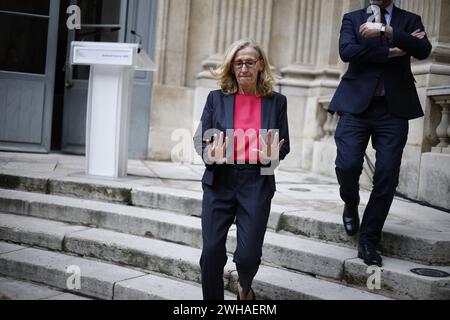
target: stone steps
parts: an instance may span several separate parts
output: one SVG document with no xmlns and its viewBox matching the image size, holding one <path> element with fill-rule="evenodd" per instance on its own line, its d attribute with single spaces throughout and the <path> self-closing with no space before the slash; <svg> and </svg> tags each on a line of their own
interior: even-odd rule
<svg viewBox="0 0 450 320">
<path fill-rule="evenodd" d="M 81 272 L 81 288 L 77 293 L 99 299 L 165 299 L 169 298 L 181 300 L 185 299 L 200 300 L 201 287 L 150 274 L 125 267 L 71 255 L 64 253 L 52 252 L 35 248 L 28 248 L 7 243 L 0 242 L 0 269 L 2 274 L 11 277 L 15 277 L 48 285 L 69 291 L 66 284 L 68 279 L 71 274 L 66 272 L 68 266 L 78 266 Z M 262 265 L 254 281 L 254 290 L 259 299 L 331 299 L 354 300 L 373 300 L 388 299 L 383 296 L 304 275 Z M 237 274 L 229 274 L 229 286 L 236 287 Z M 226 299 L 235 299 L 228 291 Z M 185 278 L 193 275 L 189 272 Z M 106 254 L 111 254 L 112 249 Z"/>
<path fill-rule="evenodd" d="M 0 214 L 0 239 L 52 249 L 59 248 L 69 253 L 113 262 L 153 271 L 189 281 L 200 282 L 198 260 L 200 256 L 200 250 L 189 246 L 102 229 L 79 227 L 58 222 L 31 217 L 6 214 Z M 365 287 L 367 278 L 367 266 L 355 257 L 356 252 L 346 248 L 301 238 L 278 234 L 268 231 L 263 252 L 263 260 L 279 267 L 285 267 L 290 269 L 323 277 L 327 280 Z M 450 298 L 448 290 L 450 280 L 422 277 L 409 272 L 410 269 L 425 266 L 396 259 L 385 258 L 382 277 L 382 288 L 379 292 L 391 297 L 402 299 L 439 299 Z M 229 258 L 225 274 L 225 282 L 230 290 L 235 289 L 237 279 L 233 278 L 234 266 Z M 47 196 L 45 201 L 50 201 L 54 198 L 64 200 L 60 196 Z M 293 271 L 286 275 L 289 278 L 297 276 Z M 77 200 L 86 204 L 94 201 Z M 450 272 L 450 268 L 446 267 L 444 271 Z M 65 199 L 69 201 L 78 201 L 75 199 Z M 231 244 L 234 238 L 229 236 Z M 72 219 L 77 215 L 72 214 Z M 274 299 L 269 294 L 268 298 Z M 266 283 L 261 287 L 267 287 Z"/>
<path fill-rule="evenodd" d="M 0 211 L 75 224 L 102 228 L 141 236 L 145 236 L 198 247 L 201 245 L 201 226 L 200 219 L 196 217 L 184 216 L 160 210 L 134 207 L 89 200 L 84 200 L 66 197 L 33 193 L 0 190 Z"/>
<path fill-rule="evenodd" d="M 148 186 L 138 181 L 133 183 L 99 180 L 94 180 L 81 177 L 64 177 L 46 178 L 37 176 L 33 177 L 25 177 L 18 175 L 0 174 L 0 187 L 16 190 L 23 190 L 90 199 L 126 204 L 140 207 L 160 209 L 189 216 L 201 216 L 201 192 L 170 187 Z M 433 230 L 429 230 L 425 227 L 418 232 L 417 226 L 393 219 L 391 215 L 384 227 L 382 240 L 380 244 L 380 252 L 385 255 L 429 265 L 450 265 L 450 233 Z M 278 231 L 285 231 L 291 233 L 355 248 L 356 244 L 355 237 L 348 237 L 345 233 L 341 220 L 341 208 L 334 210 L 318 212 L 273 204 L 267 229 Z M 450 229 L 450 218 L 446 223 Z M 161 228 L 161 223 L 157 230 Z"/>
<path fill-rule="evenodd" d="M 396 223 L 393 218 L 385 223 L 379 250 L 383 255 L 417 262 L 421 264 L 443 266 L 450 265 L 450 233 L 432 230 L 426 228 L 418 229 L 417 226 L 410 226 L 402 222 Z M 357 241 L 355 237 L 350 237 L 346 235 L 342 222 L 342 211 L 339 207 L 340 210 L 327 212 L 307 211 L 293 211 L 285 212 L 280 215 L 278 230 L 330 242 L 355 248 L 357 247 Z M 360 207 L 360 217 L 362 218 L 363 207 Z"/>
<path fill-rule="evenodd" d="M 422 264 L 433 265 L 450 265 L 450 233 L 430 230 L 425 227 L 419 231 L 416 226 L 411 226 L 404 222 L 391 219 L 386 222 L 379 250 L 384 255 L 415 261 Z M 298 208 L 273 204 L 267 228 L 276 231 L 283 231 L 311 238 L 356 248 L 356 239 L 346 235 L 342 222 L 342 207 L 336 210 L 322 211 L 299 210 Z M 182 213 L 181 208 L 190 208 L 183 213 L 200 217 L 202 196 L 200 192 L 188 191 L 164 187 L 136 187 L 131 192 L 131 203 L 136 206 L 168 210 Z M 450 217 L 446 222 L 446 227 L 450 229 Z M 361 205 L 360 216 L 364 209 Z M 176 204 L 176 210 L 172 210 L 174 204 Z"/>
<path fill-rule="evenodd" d="M 0 191 L 4 195 L 2 211 L 18 214 L 101 228 L 140 236 L 144 236 L 186 245 L 196 248 L 201 248 L 201 223 L 199 218 L 184 216 L 158 210 L 146 209 L 120 205 L 48 195 L 44 197 L 38 194 L 13 191 Z M 356 258 L 355 250 L 298 237 L 289 236 L 268 231 L 263 249 L 263 259 L 268 262 L 299 271 L 336 279 L 342 278 L 344 263 L 346 259 Z M 77 226 L 46 226 L 32 218 L 11 217 L 0 214 L 0 227 L 4 226 L 5 230 L 28 228 L 19 239 L 14 238 L 16 234 L 4 239 L 21 243 L 27 237 L 35 236 L 38 241 L 45 236 L 47 230 L 62 230 L 55 235 L 55 241 L 45 246 L 54 249 L 61 247 L 64 231 L 75 231 L 82 230 Z M 235 226 L 230 228 L 227 246 L 230 250 L 236 247 Z M 19 225 L 15 225 L 15 221 L 20 221 Z M 9 206 L 6 199 L 10 199 Z"/>
<path fill-rule="evenodd" d="M 85 297 L 65 292 L 57 289 L 42 285 L 20 280 L 9 278 L 4 277 L 0 277 L 0 300 L 91 300 Z"/>
<path fill-rule="evenodd" d="M 171 186 L 148 186 L 148 180 L 138 179 L 126 179 L 118 181 L 100 180 L 80 176 L 48 177 L 38 175 L 26 177 L 15 174 L 0 174 L 0 185 L 11 190 L 0 189 L 0 211 L 9 214 L 0 214 L 0 239 L 44 248 L 101 260 L 111 263 L 162 273 L 166 276 L 200 283 L 198 260 L 200 256 L 201 238 L 200 214 L 201 210 L 201 192 L 197 190 L 186 190 L 176 183 Z M 375 295 L 377 299 L 387 297 L 402 299 L 450 299 L 449 278 L 438 279 L 418 276 L 409 271 L 413 268 L 422 268 L 429 264 L 441 264 L 438 269 L 449 272 L 450 250 L 450 235 L 424 227 L 419 230 L 412 224 L 403 224 L 391 219 L 386 224 L 381 251 L 394 257 L 384 257 L 381 290 L 369 291 L 366 286 L 367 276 L 367 267 L 356 255 L 354 239 L 345 235 L 340 219 L 340 214 L 330 204 L 330 210 L 320 212 L 300 209 L 296 207 L 273 205 L 263 252 L 263 264 L 260 271 L 270 267 L 273 273 L 280 273 L 284 275 L 279 288 L 267 278 L 255 278 L 255 290 L 259 296 L 271 299 L 285 298 L 294 299 L 326 299 L 338 292 L 349 294 L 335 295 L 336 299 L 346 299 L 354 294 L 353 290 Z M 237 276 L 230 258 L 226 269 L 225 282 L 229 290 L 236 291 Z M 313 281 L 310 290 L 291 291 L 290 278 L 297 278 L 306 283 Z M 229 251 L 235 247 L 235 226 L 231 227 L 227 243 Z M 319 289 L 332 285 L 341 286 L 329 295 Z M 173 252 L 184 252 L 180 260 Z M 137 290 L 134 295 L 149 296 Z M 173 250 L 172 256 L 164 248 Z M 168 271 L 167 265 L 174 267 L 172 271 Z M 10 213 L 23 216 L 11 216 Z M 24 190 L 33 192 L 14 191 Z"/>
<path fill-rule="evenodd" d="M 197 300 L 202 298 L 201 287 L 195 283 L 182 281 L 121 266 L 58 252 L 53 252 L 35 248 L 29 248 L 0 241 L 0 274 L 5 276 L 46 285 L 79 295 L 79 294 L 96 299 L 118 300 L 141 299 L 166 300 L 172 299 L 179 300 L 186 300 L 190 299 Z M 75 274 L 67 269 L 74 266 L 80 270 L 80 288 L 68 288 L 67 283 L 77 283 L 68 278 Z M 227 300 L 235 299 L 233 295 L 227 291 L 226 296 Z"/>
</svg>

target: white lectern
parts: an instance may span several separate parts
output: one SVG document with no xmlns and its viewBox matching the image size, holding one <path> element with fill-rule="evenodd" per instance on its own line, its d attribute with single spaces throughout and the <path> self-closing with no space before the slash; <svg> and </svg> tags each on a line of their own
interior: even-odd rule
<svg viewBox="0 0 450 320">
<path fill-rule="evenodd" d="M 71 65 L 91 65 L 90 72 L 87 107 L 86 132 L 86 175 L 110 177 L 116 178 L 126 176 L 127 172 L 128 146 L 128 132 L 134 74 L 135 70 L 150 71 L 155 71 L 153 62 L 143 50 L 138 54 L 138 44 L 124 43 L 90 42 L 71 42 Z"/>
</svg>

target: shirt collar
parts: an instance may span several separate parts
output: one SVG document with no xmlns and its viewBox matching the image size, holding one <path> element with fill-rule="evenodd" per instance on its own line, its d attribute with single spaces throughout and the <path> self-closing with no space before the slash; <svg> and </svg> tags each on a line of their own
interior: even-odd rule
<svg viewBox="0 0 450 320">
<path fill-rule="evenodd" d="M 392 15 L 394 5 L 394 1 L 393 0 L 389 6 L 385 8 L 387 12 L 387 15 L 388 13 L 391 17 Z"/>
</svg>

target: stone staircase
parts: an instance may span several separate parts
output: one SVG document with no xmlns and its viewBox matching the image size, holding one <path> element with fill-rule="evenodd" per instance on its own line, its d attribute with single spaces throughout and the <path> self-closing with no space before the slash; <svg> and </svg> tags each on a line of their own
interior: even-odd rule
<svg viewBox="0 0 450 320">
<path fill-rule="evenodd" d="M 47 286 L 54 290 L 79 297 L 98 299 L 202 299 L 199 261 L 201 250 L 201 190 L 187 188 L 187 183 L 153 183 L 148 179 L 123 179 L 119 181 L 94 179 L 73 175 L 44 175 L 35 173 L 5 172 L 0 175 L 0 275 L 18 281 Z M 450 299 L 450 278 L 433 278 L 414 274 L 410 270 L 416 268 L 435 268 L 450 273 L 450 219 L 450 215 L 437 213 L 429 218 L 440 226 L 432 228 L 424 222 L 418 230 L 417 225 L 395 216 L 386 223 L 381 248 L 384 260 L 381 276 L 381 289 L 369 290 L 366 283 L 369 276 L 366 265 L 356 257 L 355 239 L 346 236 L 341 223 L 341 207 L 331 200 L 328 210 L 319 210 L 311 204 L 322 200 L 309 198 L 306 194 L 304 199 L 298 199 L 289 206 L 278 202 L 273 205 L 263 250 L 263 262 L 254 281 L 254 290 L 259 299 L 331 299 L 344 300 L 419 299 Z M 226 299 L 233 300 L 237 289 L 237 274 L 231 256 L 235 246 L 235 226 L 231 227 L 227 243 L 229 258 L 224 275 Z M 77 266 L 81 273 L 81 288 L 69 290 L 66 284 L 71 274 L 66 271 L 69 266 Z M 394 210 L 413 210 L 406 204 Z M 0 295 L 3 287 L 0 277 Z M 288 197 L 289 191 L 282 195 Z"/>
</svg>

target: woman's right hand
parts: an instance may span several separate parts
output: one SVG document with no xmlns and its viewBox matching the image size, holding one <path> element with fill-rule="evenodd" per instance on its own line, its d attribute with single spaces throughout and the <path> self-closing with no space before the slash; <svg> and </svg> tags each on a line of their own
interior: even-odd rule
<svg viewBox="0 0 450 320">
<path fill-rule="evenodd" d="M 226 151 L 228 143 L 228 137 L 226 137 L 224 142 L 224 134 L 222 131 L 219 135 L 215 134 L 212 142 L 208 141 L 207 140 L 208 156 L 209 160 L 217 164 L 222 164 L 226 162 Z"/>
</svg>

